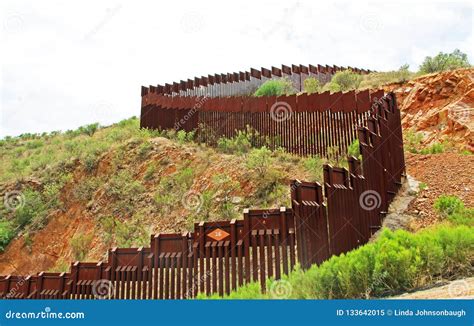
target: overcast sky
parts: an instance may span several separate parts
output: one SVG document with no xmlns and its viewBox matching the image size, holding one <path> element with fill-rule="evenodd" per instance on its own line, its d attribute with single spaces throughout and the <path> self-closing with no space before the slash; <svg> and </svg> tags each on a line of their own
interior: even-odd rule
<svg viewBox="0 0 474 326">
<path fill-rule="evenodd" d="M 2 0 L 0 7 L 1 112 L 0 137 L 24 133 L 72 129 L 85 124 L 96 122 L 106 125 L 140 113 L 140 85 L 161 84 L 202 75 L 231 72 L 284 64 L 332 64 L 380 70 L 396 69 L 407 62 L 414 71 L 426 56 L 459 49 L 467 54 L 473 63 L 472 1 L 459 2 L 375 1 L 371 2 L 341 1 L 243 1 L 92 1 Z"/>
</svg>

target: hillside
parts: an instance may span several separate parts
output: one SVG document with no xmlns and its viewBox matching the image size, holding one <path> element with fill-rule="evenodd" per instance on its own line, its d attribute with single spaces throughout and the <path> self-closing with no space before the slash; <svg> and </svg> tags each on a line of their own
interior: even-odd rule
<svg viewBox="0 0 474 326">
<path fill-rule="evenodd" d="M 139 130 L 137 118 L 132 118 L 109 127 L 99 128 L 93 125 L 66 132 L 8 138 L 2 141 L 0 151 L 0 192 L 12 195 L 10 201 L 5 200 L 1 206 L 0 240 L 6 247 L 4 253 L 0 254 L 0 274 L 19 274 L 34 273 L 40 270 L 66 270 L 70 262 L 77 259 L 93 261 L 101 259 L 110 246 L 139 246 L 148 242 L 150 234 L 165 232 L 181 232 L 190 229 L 191 224 L 196 221 L 238 218 L 245 207 L 276 207 L 289 204 L 289 180 L 297 178 L 304 180 L 321 180 L 320 170 L 323 160 L 311 158 L 304 159 L 282 152 L 269 153 L 249 148 L 246 136 L 216 149 L 197 144 L 189 140 L 186 134 L 162 133 Z M 425 76 L 401 84 L 385 86 L 397 94 L 405 130 L 408 173 L 426 185 L 417 200 L 410 205 L 410 212 L 414 218 L 413 228 L 418 229 L 437 222 L 438 217 L 433 208 L 434 199 L 445 193 L 459 196 L 467 206 L 472 206 L 474 200 L 472 195 L 473 183 L 470 170 L 474 163 L 473 146 L 471 113 L 474 101 L 472 86 L 473 68 Z"/>
<path fill-rule="evenodd" d="M 2 193 L 12 194 L 11 207 L 2 207 L 5 219 L 14 229 L 15 237 L 0 257 L 0 274 L 17 273 L 33 273 L 39 270 L 66 269 L 70 261 L 77 259 L 100 260 L 110 246 L 139 246 L 148 242 L 150 234 L 188 231 L 192 223 L 202 220 L 229 219 L 239 217 L 244 207 L 277 207 L 289 204 L 289 188 L 286 186 L 291 178 L 312 179 L 318 178 L 308 169 L 315 165 L 320 166 L 323 161 L 303 159 L 284 153 L 265 153 L 255 150 L 243 155 L 226 154 L 219 150 L 180 139 L 178 135 L 166 134 L 171 140 L 152 132 L 139 130 L 137 118 L 133 118 L 88 134 L 84 130 L 36 137 L 30 135 L 5 141 L 2 147 L 2 181 L 0 187 Z M 258 178 L 257 166 L 251 162 L 261 154 L 270 162 L 265 178 Z M 243 145 L 237 145 L 243 152 L 250 149 Z"/>
</svg>

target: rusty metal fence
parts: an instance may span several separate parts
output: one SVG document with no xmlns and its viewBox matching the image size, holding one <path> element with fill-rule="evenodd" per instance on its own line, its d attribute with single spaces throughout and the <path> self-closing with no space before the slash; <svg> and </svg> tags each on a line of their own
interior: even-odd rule
<svg viewBox="0 0 474 326">
<path fill-rule="evenodd" d="M 360 142 L 361 160 L 349 156 L 349 169 L 324 165 L 324 184 L 295 180 L 290 184 L 292 207 L 263 210 L 244 210 L 243 219 L 228 221 L 195 223 L 193 232 L 181 234 L 159 234 L 151 237 L 150 247 L 132 248 L 114 248 L 109 250 L 107 262 L 74 262 L 67 273 L 41 273 L 30 276 L 0 276 L 0 297 L 10 299 L 175 299 L 195 298 L 199 293 L 225 295 L 247 282 L 259 282 L 265 292 L 265 280 L 270 277 L 278 279 L 284 274 L 289 274 L 297 262 L 304 268 L 321 263 L 332 256 L 349 251 L 367 242 L 373 233 L 381 227 L 382 220 L 401 183 L 405 168 L 400 115 L 394 95 L 390 93 L 377 99 L 366 94 L 365 99 L 370 98 L 366 121 L 354 130 Z"/>
<path fill-rule="evenodd" d="M 215 145 L 220 138 L 233 138 L 241 131 L 249 130 L 254 133 L 253 145 L 259 147 L 265 145 L 272 149 L 280 147 L 291 153 L 308 156 L 312 155 L 327 156 L 331 154 L 342 155 L 346 152 L 348 147 L 357 137 L 357 126 L 366 126 L 372 103 L 383 96 L 383 91 L 338 92 L 331 94 L 327 92 L 319 94 L 304 94 L 276 97 L 223 97 L 213 98 L 186 96 L 172 96 L 163 95 L 153 90 L 143 91 L 141 115 L 141 127 L 162 130 L 171 129 L 197 132 L 197 140 Z"/>
</svg>

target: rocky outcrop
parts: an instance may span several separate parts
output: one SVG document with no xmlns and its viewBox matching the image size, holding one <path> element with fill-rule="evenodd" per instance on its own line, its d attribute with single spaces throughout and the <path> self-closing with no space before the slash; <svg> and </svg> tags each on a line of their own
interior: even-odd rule
<svg viewBox="0 0 474 326">
<path fill-rule="evenodd" d="M 473 84 L 474 68 L 469 68 L 422 76 L 403 84 L 385 86 L 386 90 L 394 91 L 397 96 L 399 106 L 402 112 L 402 122 L 404 130 L 413 129 L 424 134 L 423 144 L 427 145 L 437 142 L 448 141 L 459 149 L 474 152 L 474 89 Z"/>
</svg>

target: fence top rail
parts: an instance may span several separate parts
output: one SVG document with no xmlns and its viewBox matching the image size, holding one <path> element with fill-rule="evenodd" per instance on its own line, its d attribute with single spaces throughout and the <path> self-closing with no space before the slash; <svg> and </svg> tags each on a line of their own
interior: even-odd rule
<svg viewBox="0 0 474 326">
<path fill-rule="evenodd" d="M 294 112 L 321 112 L 325 111 L 338 112 L 348 112 L 357 111 L 357 113 L 361 113 L 369 111 L 374 103 L 385 96 L 384 90 L 379 90 L 369 90 L 340 92 L 332 93 L 328 92 L 310 94 L 304 93 L 278 97 L 274 96 L 250 97 L 252 96 L 236 96 L 216 97 L 210 98 L 198 96 L 177 96 L 173 97 L 155 93 L 149 93 L 143 96 L 142 101 L 142 107 L 156 106 L 164 109 L 185 110 L 189 110 L 205 112 L 233 112 L 237 113 L 250 112 L 272 112 L 283 106 Z"/>
<path fill-rule="evenodd" d="M 269 69 L 263 67 L 259 69 L 251 68 L 247 71 L 243 72 L 239 72 L 214 74 L 210 74 L 207 76 L 187 78 L 178 82 L 167 83 L 155 86 L 151 85 L 148 87 L 142 86 L 142 97 L 144 93 L 153 92 L 157 92 L 161 94 L 170 94 L 193 89 L 196 87 L 205 87 L 209 85 L 214 85 L 230 83 L 235 83 L 248 81 L 252 78 L 260 79 L 264 78 L 281 77 L 284 75 L 290 76 L 295 74 L 299 75 L 304 74 L 308 75 L 315 74 L 333 74 L 339 71 L 350 69 L 359 74 L 367 74 L 373 72 L 372 70 L 346 67 L 324 65 L 315 65 L 309 64 L 309 66 L 292 64 L 291 66 L 282 65 L 281 69 L 273 66 Z"/>
</svg>

